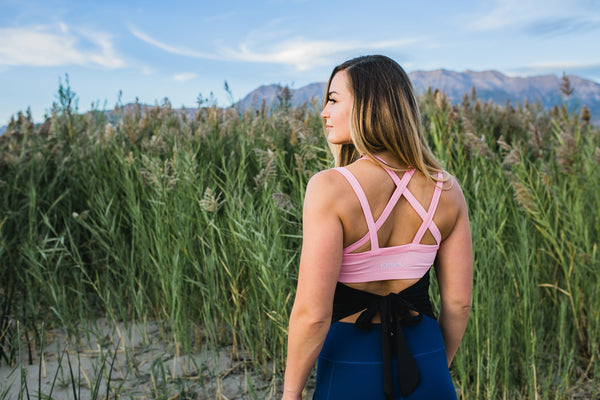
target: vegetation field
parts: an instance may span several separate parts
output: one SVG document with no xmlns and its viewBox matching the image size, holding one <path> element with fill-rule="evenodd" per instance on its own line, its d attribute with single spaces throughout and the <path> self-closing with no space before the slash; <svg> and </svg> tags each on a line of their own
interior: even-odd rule
<svg viewBox="0 0 600 400">
<path fill-rule="evenodd" d="M 236 360 L 241 391 L 237 398 L 278 398 L 284 366 L 287 322 L 294 295 L 301 238 L 301 210 L 305 185 L 312 174 L 333 164 L 325 142 L 317 103 L 293 108 L 283 99 L 273 107 L 243 112 L 235 107 L 219 108 L 200 96 L 198 108 L 192 112 L 173 110 L 168 100 L 153 107 L 117 104 L 110 113 L 98 110 L 78 114 L 74 92 L 61 84 L 49 120 L 35 126 L 27 112 L 18 114 L 0 138 L 0 366 L 13 372 L 0 377 L 0 398 L 51 398 L 64 389 L 70 398 L 228 398 L 220 382 L 225 378 L 215 363 L 224 348 Z M 459 399 L 590 399 L 600 397 L 600 212 L 600 130 L 589 123 L 589 112 L 568 96 L 570 89 L 563 86 L 564 106 L 546 111 L 537 103 L 495 105 L 471 95 L 452 105 L 443 93 L 429 91 L 419 99 L 429 142 L 445 168 L 459 179 L 469 206 L 475 256 L 473 304 L 467 332 L 451 369 Z M 56 372 L 47 372 L 44 346 L 55 339 L 59 332 L 64 341 L 51 353 L 64 362 Z M 138 360 L 140 351 L 152 346 L 154 338 L 165 346 L 147 366 Z M 90 354 L 92 373 L 82 373 L 82 354 Z M 177 372 L 172 359 L 186 359 L 187 371 Z M 212 360 L 195 357 L 201 350 L 215 355 Z M 144 327 L 135 342 L 132 327 Z"/>
</svg>

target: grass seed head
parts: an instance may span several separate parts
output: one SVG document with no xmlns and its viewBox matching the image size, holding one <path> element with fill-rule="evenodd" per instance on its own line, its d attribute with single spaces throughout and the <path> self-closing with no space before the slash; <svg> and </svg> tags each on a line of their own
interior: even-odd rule
<svg viewBox="0 0 600 400">
<path fill-rule="evenodd" d="M 560 135 L 560 143 L 556 150 L 556 163 L 560 166 L 562 171 L 566 173 L 571 173 L 574 163 L 576 159 L 578 150 L 576 142 L 572 135 L 562 132 Z"/>
<path fill-rule="evenodd" d="M 133 165 L 134 161 L 134 157 L 132 152 L 130 151 L 125 159 L 125 160 L 129 165 Z"/>
<path fill-rule="evenodd" d="M 109 122 L 110 123 L 106 123 L 104 127 L 104 136 L 103 138 L 105 142 L 111 141 L 115 136 L 115 130 L 114 125 Z"/>
<path fill-rule="evenodd" d="M 466 148 L 472 152 L 477 154 L 483 157 L 488 157 L 492 154 L 486 142 L 485 141 L 485 137 L 483 136 L 480 138 L 476 136 L 473 132 L 466 132 L 464 135 Z"/>
<path fill-rule="evenodd" d="M 542 156 L 545 147 L 543 139 L 537 126 L 532 123 L 529 123 L 529 133 L 530 139 L 529 137 L 528 145 L 537 156 Z"/>
<path fill-rule="evenodd" d="M 584 105 L 581 114 L 581 118 L 586 124 L 590 122 L 591 118 L 591 114 L 589 109 L 588 107 Z"/>
<path fill-rule="evenodd" d="M 199 202 L 200 207 L 207 212 L 216 212 L 220 206 L 225 200 L 221 200 L 221 193 L 215 194 L 211 188 L 207 187 L 205 190 L 203 197 Z"/>
<path fill-rule="evenodd" d="M 463 115 L 462 123 L 464 135 L 463 136 L 465 147 L 469 152 L 477 154 L 483 157 L 488 157 L 492 155 L 492 153 L 489 148 L 485 140 L 485 136 L 478 137 L 475 133 L 475 129 L 470 119 Z"/>
<path fill-rule="evenodd" d="M 566 75 L 563 71 L 563 73 L 561 83 L 559 88 L 562 93 L 567 97 L 569 97 L 573 93 L 575 89 L 571 84 L 570 80 Z"/>
<path fill-rule="evenodd" d="M 89 213 L 89 210 L 85 210 L 80 214 L 76 212 L 72 212 L 72 217 L 76 219 L 86 219 Z"/>
<path fill-rule="evenodd" d="M 521 165 L 521 157 L 519 149 L 515 146 L 513 146 L 509 152 L 505 157 L 502 163 L 503 168 L 504 167 L 511 167 Z"/>
<path fill-rule="evenodd" d="M 449 107 L 450 103 L 445 93 L 436 89 L 434 93 L 434 100 L 435 106 L 438 111 L 442 111 L 447 109 Z"/>
<path fill-rule="evenodd" d="M 272 193 L 272 198 L 276 206 L 280 209 L 284 211 L 289 211 L 293 209 L 294 207 L 293 203 L 289 195 L 284 193 Z"/>
<path fill-rule="evenodd" d="M 510 181 L 511 185 L 515 192 L 515 198 L 518 204 L 527 212 L 531 214 L 538 214 L 539 212 L 535 199 L 535 197 L 532 190 L 521 182 L 514 176 Z"/>
<path fill-rule="evenodd" d="M 502 150 L 508 151 L 512 150 L 512 147 L 505 142 L 501 136 L 496 142 Z"/>
</svg>

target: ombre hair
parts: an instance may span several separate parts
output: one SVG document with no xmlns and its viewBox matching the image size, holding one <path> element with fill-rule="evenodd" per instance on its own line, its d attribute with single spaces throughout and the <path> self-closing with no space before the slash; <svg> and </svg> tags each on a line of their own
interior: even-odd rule
<svg viewBox="0 0 600 400">
<path fill-rule="evenodd" d="M 345 166 L 356 160 L 362 155 L 387 168 L 396 169 L 384 163 L 374 156 L 378 153 L 388 151 L 407 168 L 414 168 L 431 179 L 437 179 L 437 173 L 442 171 L 442 167 L 429 148 L 425 139 L 419 108 L 410 80 L 401 66 L 390 58 L 380 55 L 374 55 L 354 58 L 335 67 L 328 81 L 324 103 L 326 105 L 332 79 L 340 70 L 346 73 L 353 98 L 353 105 L 351 113 L 350 130 L 351 144 L 329 145 L 337 166 Z"/>
</svg>

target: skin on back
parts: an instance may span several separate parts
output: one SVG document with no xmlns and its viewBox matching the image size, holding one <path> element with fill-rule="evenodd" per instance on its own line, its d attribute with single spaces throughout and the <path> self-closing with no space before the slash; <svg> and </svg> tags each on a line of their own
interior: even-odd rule
<svg viewBox="0 0 600 400">
<path fill-rule="evenodd" d="M 347 167 L 358 180 L 367 198 L 375 221 L 379 218 L 396 188 L 394 183 L 386 171 L 369 160 L 358 160 Z M 423 222 L 421 218 L 404 196 L 401 196 L 390 215 L 378 231 L 379 248 L 401 246 L 412 242 L 417 231 Z M 344 248 L 362 238 L 368 231 L 362 208 L 358 199 L 349 183 L 340 175 L 340 180 L 346 182 L 345 194 L 340 197 L 338 213 L 343 227 Z M 433 220 L 439 229 L 443 240 L 449 235 L 457 219 L 460 204 L 454 192 L 459 187 L 448 182 L 444 183 L 443 189 Z M 399 292 L 416 283 L 419 279 L 396 279 L 355 283 L 344 283 L 349 287 L 380 295 Z M 416 170 L 407 187 L 424 209 L 428 212 L 436 184 Z M 429 245 L 435 245 L 436 241 L 428 229 L 419 243 Z M 369 250 L 371 246 L 370 240 L 352 253 L 359 253 Z M 355 322 L 360 312 L 340 320 L 344 322 Z M 390 162 L 391 166 L 400 167 L 396 163 Z M 397 172 L 398 176 L 402 177 L 403 172 Z"/>
</svg>

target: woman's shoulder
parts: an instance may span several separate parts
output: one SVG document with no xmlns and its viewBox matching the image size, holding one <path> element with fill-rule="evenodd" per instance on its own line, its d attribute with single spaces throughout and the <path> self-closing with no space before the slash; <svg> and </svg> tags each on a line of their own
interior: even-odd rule
<svg viewBox="0 0 600 400">
<path fill-rule="evenodd" d="M 344 203 L 348 197 L 346 195 L 350 189 L 348 184 L 344 176 L 334 169 L 327 169 L 314 174 L 309 180 L 306 189 L 304 201 L 304 207 L 321 208 L 331 211 L 337 212 L 344 207 Z"/>
<path fill-rule="evenodd" d="M 460 185 L 459 181 L 456 177 L 445 171 L 444 172 L 444 179 L 442 188 L 443 188 L 440 198 L 438 208 L 444 210 L 448 214 L 452 216 L 452 220 L 456 221 L 461 215 L 467 215 L 467 207 L 465 198 Z"/>
<path fill-rule="evenodd" d="M 442 241 L 444 241 L 454 229 L 457 223 L 463 217 L 468 215 L 465 199 L 462 192 L 461 187 L 457 178 L 446 171 L 443 171 L 443 176 L 441 180 L 442 184 L 442 188 L 439 199 L 434 212 L 434 221 L 442 235 Z M 436 184 L 430 181 L 425 183 L 427 179 L 422 174 L 414 173 L 419 176 L 422 186 L 430 188 L 419 193 L 423 194 L 426 193 L 423 198 L 431 196 L 431 185 Z"/>
<path fill-rule="evenodd" d="M 462 191 L 461 186 L 458 180 L 455 176 L 444 170 L 443 173 L 443 182 L 442 186 L 443 190 L 443 193 L 446 193 L 446 196 L 450 198 L 460 202 L 464 202 L 464 196 Z"/>
<path fill-rule="evenodd" d="M 355 185 L 349 181 L 349 174 L 358 181 L 360 186 L 367 185 L 377 178 L 386 178 L 387 174 L 383 169 L 376 165 L 363 159 L 360 159 L 342 167 L 332 168 L 320 171 L 311 177 L 308 185 L 317 187 L 321 190 L 337 195 L 343 194 L 352 191 L 351 186 Z"/>
<path fill-rule="evenodd" d="M 323 170 L 312 175 L 307 184 L 307 191 L 312 190 L 327 194 L 334 194 L 345 188 L 345 182 L 346 180 L 343 175 L 334 168 Z"/>
</svg>

